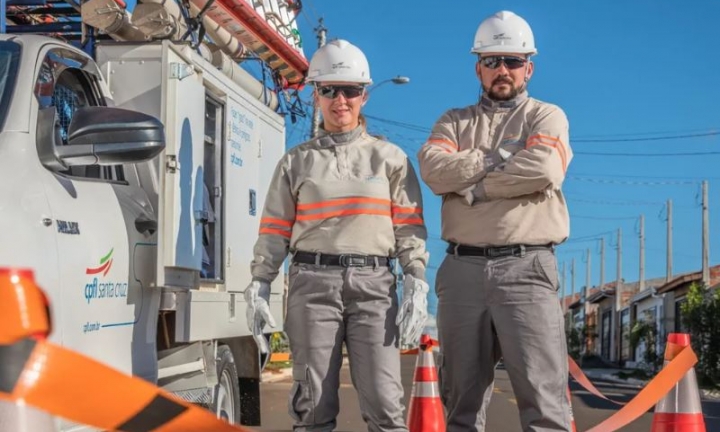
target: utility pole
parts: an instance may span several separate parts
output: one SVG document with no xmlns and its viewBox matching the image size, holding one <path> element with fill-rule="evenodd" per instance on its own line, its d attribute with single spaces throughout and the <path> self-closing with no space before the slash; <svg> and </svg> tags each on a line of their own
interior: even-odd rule
<svg viewBox="0 0 720 432">
<path fill-rule="evenodd" d="M 617 269 L 616 284 L 616 308 L 618 312 L 621 308 L 621 292 L 623 287 L 622 270 L 622 229 L 618 227 L 617 236 L 617 261 L 616 265 Z"/>
<path fill-rule="evenodd" d="M 710 279 L 709 264 L 709 220 L 708 197 L 708 181 L 705 179 L 702 183 L 702 280 L 705 287 L 708 287 Z"/>
<path fill-rule="evenodd" d="M 621 336 L 620 325 L 621 321 L 620 313 L 622 306 L 623 280 L 622 279 L 622 229 L 618 227 L 617 236 L 617 274 L 616 278 L 614 314 L 615 325 L 613 327 L 615 334 L 614 339 L 616 346 L 615 352 L 616 354 L 616 361 L 619 361 L 621 357 Z"/>
<path fill-rule="evenodd" d="M 588 295 L 590 290 L 591 284 L 591 251 L 588 247 L 587 252 L 586 283 L 584 288 L 583 297 L 583 324 L 586 331 L 583 338 L 583 353 L 587 353 L 589 348 L 588 343 L 587 332 L 589 328 L 589 310 Z"/>
<path fill-rule="evenodd" d="M 575 269 L 576 259 L 574 258 L 572 259 L 571 268 L 571 295 L 574 296 L 576 289 L 575 275 L 576 275 Z"/>
<path fill-rule="evenodd" d="M 672 255 L 673 249 L 673 240 L 672 235 L 673 223 L 672 204 L 672 200 L 668 199 L 667 204 L 667 251 L 666 278 L 666 282 L 668 282 L 672 279 L 673 269 L 673 259 Z"/>
<path fill-rule="evenodd" d="M 644 275 L 645 265 L 645 244 L 644 215 L 640 215 L 640 230 L 639 234 L 640 252 L 639 282 L 639 292 L 644 291 L 645 287 L 645 279 Z"/>
<path fill-rule="evenodd" d="M 563 262 L 562 267 L 562 273 L 561 302 L 561 306 L 563 314 L 563 316 L 566 312 L 566 299 L 565 301 L 566 295 L 566 264 L 567 263 Z"/>
<path fill-rule="evenodd" d="M 601 236 L 600 243 L 600 252 L 601 256 L 600 267 L 600 279 L 599 284 L 601 292 L 602 291 L 604 291 L 605 264 L 605 238 Z"/>
<path fill-rule="evenodd" d="M 313 96 L 313 111 L 311 135 L 312 139 L 318 135 L 320 119 L 320 111 L 317 103 Z M 314 29 L 317 33 L 318 45 L 318 49 L 324 46 L 326 42 L 326 36 L 327 30 L 323 24 L 323 18 L 320 17 L 318 26 Z"/>
</svg>

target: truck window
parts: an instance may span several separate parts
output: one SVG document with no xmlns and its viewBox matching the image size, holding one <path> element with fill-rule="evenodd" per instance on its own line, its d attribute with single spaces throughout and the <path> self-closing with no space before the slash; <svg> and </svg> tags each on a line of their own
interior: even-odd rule
<svg viewBox="0 0 720 432">
<path fill-rule="evenodd" d="M 104 106 L 103 100 L 96 86 L 96 79 L 86 70 L 88 61 L 75 53 L 65 50 L 58 49 L 50 51 L 43 61 L 36 83 L 35 92 L 41 107 L 55 106 L 60 129 L 61 142 L 57 145 L 66 145 L 67 141 L 70 123 L 75 112 L 78 108 L 92 106 Z M 71 176 L 120 181 L 124 181 L 122 166 L 103 166 L 91 165 L 71 167 L 65 174 Z"/>
<path fill-rule="evenodd" d="M 0 130 L 2 130 L 10 103 L 15 84 L 20 55 L 20 46 L 16 43 L 3 40 L 0 44 Z"/>
</svg>

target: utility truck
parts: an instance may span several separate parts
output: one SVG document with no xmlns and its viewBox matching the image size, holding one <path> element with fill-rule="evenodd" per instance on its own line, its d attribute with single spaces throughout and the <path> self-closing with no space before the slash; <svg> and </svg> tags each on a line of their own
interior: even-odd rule
<svg viewBox="0 0 720 432">
<path fill-rule="evenodd" d="M 243 291 L 251 281 L 250 268 L 261 213 L 272 173 L 285 148 L 285 118 L 277 112 L 278 96 L 244 70 L 219 45 L 167 38 L 95 40 L 90 54 L 76 45 L 56 38 L 13 32 L 0 35 L 0 209 L 0 266 L 29 268 L 48 296 L 53 327 L 49 340 L 157 385 L 189 401 L 204 405 L 232 423 L 258 425 L 260 420 L 259 381 L 269 354 L 260 354 L 246 324 Z M 282 331 L 284 273 L 272 283 L 270 307 L 279 324 L 269 331 Z M 84 426 L 62 421 L 61 430 L 85 430 Z M 237 49 L 243 44 L 226 38 Z M 92 14 L 83 9 L 83 22 Z"/>
</svg>

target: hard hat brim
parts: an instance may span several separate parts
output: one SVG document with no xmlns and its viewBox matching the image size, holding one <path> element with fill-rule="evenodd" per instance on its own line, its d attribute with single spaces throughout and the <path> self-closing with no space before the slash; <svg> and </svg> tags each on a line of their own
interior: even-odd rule
<svg viewBox="0 0 720 432">
<path fill-rule="evenodd" d="M 498 45 L 490 45 L 485 47 L 479 48 L 473 48 L 469 51 L 474 54 L 495 53 L 522 54 L 527 55 L 533 55 L 537 54 L 537 50 L 519 47 L 515 47 L 506 45 L 496 44 Z"/>
<path fill-rule="evenodd" d="M 354 79 L 346 74 L 326 74 L 324 75 L 320 75 L 310 78 L 305 79 L 307 83 L 328 82 L 332 81 L 335 82 L 343 82 L 363 84 L 368 85 L 372 84 L 372 79 Z"/>
</svg>

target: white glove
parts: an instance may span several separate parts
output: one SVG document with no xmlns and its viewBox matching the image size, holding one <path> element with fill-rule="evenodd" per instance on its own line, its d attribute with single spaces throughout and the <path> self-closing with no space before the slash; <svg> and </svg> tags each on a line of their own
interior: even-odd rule
<svg viewBox="0 0 720 432">
<path fill-rule="evenodd" d="M 276 325 L 274 318 L 270 312 L 269 299 L 271 288 L 269 283 L 262 281 L 253 281 L 246 289 L 244 293 L 244 297 L 247 303 L 246 312 L 247 325 L 255 340 L 261 353 L 265 354 L 269 352 L 268 341 L 262 333 L 266 323 L 274 328 Z"/>
<path fill-rule="evenodd" d="M 406 274 L 403 286 L 403 300 L 399 309 L 396 320 L 396 324 L 400 327 L 400 345 L 413 347 L 418 345 L 420 337 L 425 326 L 425 322 L 427 318 L 427 295 L 429 291 L 429 285 L 424 281 Z"/>
</svg>

